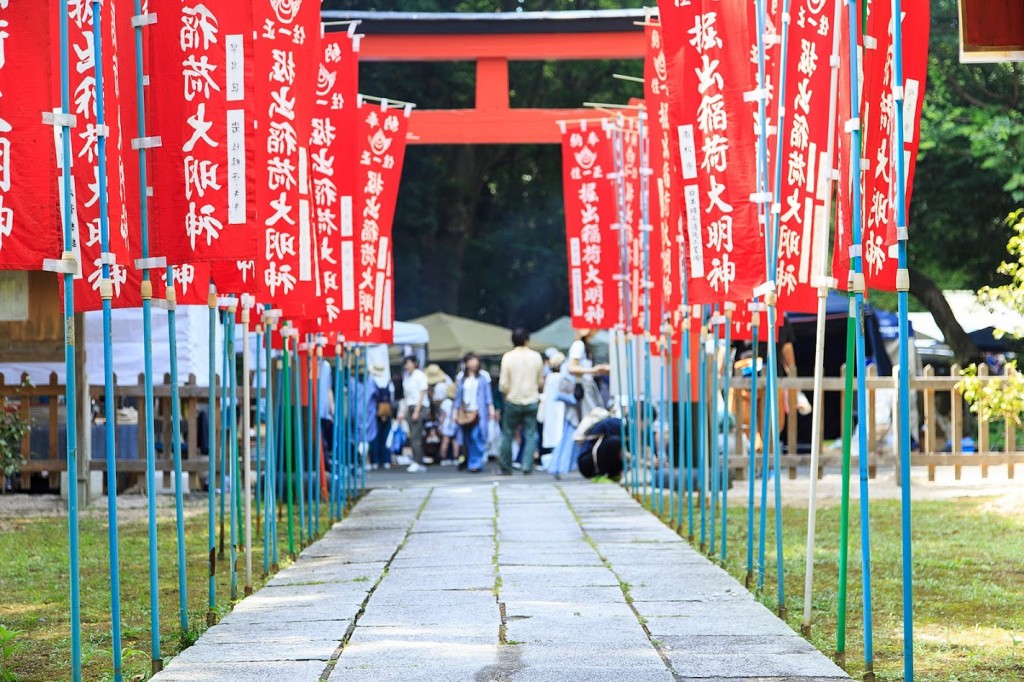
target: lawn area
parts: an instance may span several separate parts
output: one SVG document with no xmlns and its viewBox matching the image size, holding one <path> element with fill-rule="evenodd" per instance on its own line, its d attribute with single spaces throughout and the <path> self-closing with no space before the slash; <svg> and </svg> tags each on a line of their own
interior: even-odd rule
<svg viewBox="0 0 1024 682">
<path fill-rule="evenodd" d="M 16 640 L 20 646 L 11 666 L 18 682 L 45 682 L 69 679 L 70 643 L 67 542 L 67 523 L 64 517 L 45 516 L 29 518 L 0 518 L 0 624 L 21 633 Z M 207 521 L 205 499 L 191 498 L 186 523 L 187 572 L 190 620 L 190 632 L 182 636 L 178 621 L 177 550 L 173 509 L 160 508 L 159 537 L 161 648 L 165 662 L 206 629 L 208 571 L 207 564 Z M 111 678 L 110 590 L 106 515 L 92 512 L 80 519 L 83 679 L 93 681 Z M 125 680 L 147 680 L 150 669 L 150 642 L 148 536 L 145 514 L 126 514 L 119 525 L 124 661 Z M 217 567 L 217 599 L 221 616 L 231 610 L 227 556 Z M 262 546 L 254 532 L 254 578 L 258 589 L 262 572 Z M 278 525 L 281 536 L 278 544 L 282 566 L 287 563 L 287 525 L 282 517 Z M 244 554 L 238 554 L 239 597 L 244 591 Z M 320 526 L 322 532 L 328 528 L 325 505 Z"/>
<path fill-rule="evenodd" d="M 915 623 L 915 678 L 921 682 L 1018 682 L 1024 679 L 1024 509 L 1003 509 L 990 498 L 959 498 L 952 500 L 914 502 L 913 514 Z M 871 503 L 872 588 L 875 670 L 878 681 L 903 680 L 900 505 L 898 501 L 884 500 Z M 829 656 L 835 653 L 837 624 L 840 508 L 834 505 L 818 511 L 811 642 Z M 799 632 L 802 621 L 806 540 L 807 509 L 783 508 L 785 595 L 789 625 Z M 855 499 L 851 508 L 850 562 L 847 633 L 847 671 L 858 680 L 864 671 L 859 509 Z M 747 507 L 735 506 L 734 496 L 745 495 L 745 485 L 740 483 L 730 497 L 726 569 L 742 582 L 746 574 L 747 538 Z M 774 611 L 778 604 L 773 508 L 768 511 L 765 581 L 760 600 Z M 757 558 L 757 516 L 755 512 L 755 575 Z"/>
</svg>

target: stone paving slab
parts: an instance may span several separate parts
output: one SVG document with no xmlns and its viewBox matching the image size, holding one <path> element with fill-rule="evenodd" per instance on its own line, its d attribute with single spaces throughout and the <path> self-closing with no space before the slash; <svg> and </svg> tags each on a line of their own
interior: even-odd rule
<svg viewBox="0 0 1024 682">
<path fill-rule="evenodd" d="M 291 680 L 438 682 L 741 682 L 839 682 L 850 678 L 753 598 L 742 586 L 645 510 L 619 486 L 570 481 L 542 485 L 528 484 L 510 482 L 378 490 L 366 495 L 349 515 L 256 594 L 246 599 L 153 679 L 185 682 Z"/>
</svg>

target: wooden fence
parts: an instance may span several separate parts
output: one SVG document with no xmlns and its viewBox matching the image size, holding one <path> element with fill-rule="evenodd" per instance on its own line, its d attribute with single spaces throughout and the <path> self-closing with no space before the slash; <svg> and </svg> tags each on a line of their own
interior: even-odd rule
<svg viewBox="0 0 1024 682">
<path fill-rule="evenodd" d="M 33 452 L 31 431 L 22 439 L 21 452 L 24 461 L 19 476 L 22 489 L 28 489 L 32 475 L 45 474 L 50 490 L 58 489 L 60 482 L 60 473 L 68 469 L 62 442 L 66 426 L 65 386 L 58 383 L 57 375 L 52 373 L 47 384 L 37 385 L 27 384 L 24 375 L 18 383 L 12 384 L 0 373 L 0 397 L 17 406 L 18 413 L 35 431 L 46 430 L 46 445 L 44 451 L 37 446 Z M 208 457 L 199 448 L 200 433 L 199 418 L 200 406 L 206 406 L 209 398 L 208 388 L 197 386 L 195 375 L 189 375 L 185 383 L 179 387 L 183 443 L 182 470 L 196 474 L 208 472 Z M 117 407 L 130 406 L 137 409 L 137 442 L 133 444 L 137 456 L 129 459 L 118 458 L 116 463 L 117 473 L 126 475 L 130 484 L 144 474 L 146 469 L 145 412 L 146 408 L 144 378 L 140 373 L 135 384 L 121 384 L 115 379 L 115 398 Z M 163 445 L 162 452 L 157 452 L 156 469 L 163 474 L 164 485 L 169 485 L 173 465 L 170 376 L 165 374 L 162 383 L 154 384 L 155 431 L 157 442 Z M 99 409 L 99 417 L 103 416 L 104 385 L 90 385 L 90 398 Z M 90 460 L 89 467 L 91 471 L 106 471 L 105 457 Z M 220 390 L 213 415 L 219 428 Z M 92 425 L 88 425 L 88 437 L 92 438 Z M 255 405 L 256 394 L 253 390 L 252 394 Z M 240 403 L 241 391 L 239 387 L 238 394 Z M 0 473 L 0 485 L 4 479 Z"/>
<path fill-rule="evenodd" d="M 1024 453 L 1016 447 L 1016 431 L 1013 422 L 991 422 L 972 413 L 957 387 L 963 377 L 961 369 L 954 364 L 948 376 L 937 376 L 932 366 L 926 366 L 920 376 L 912 377 L 910 383 L 911 399 L 917 402 L 920 427 L 914 435 L 920 446 L 911 456 L 911 466 L 926 466 L 929 480 L 934 482 L 937 466 L 952 466 L 956 480 L 960 480 L 963 466 L 978 466 L 982 477 L 987 478 L 991 466 L 1006 466 L 1008 478 L 1013 478 L 1016 464 L 1024 464 Z M 865 376 L 868 416 L 863 422 L 867 431 L 869 476 L 874 478 L 879 465 L 899 466 L 895 447 L 897 432 L 895 420 L 898 414 L 898 385 L 896 376 L 879 376 L 872 365 Z M 810 454 L 796 454 L 809 449 L 809 443 L 800 443 L 796 420 L 781 415 L 786 450 L 779 460 L 791 479 L 796 479 L 798 467 L 808 467 L 811 462 Z M 809 399 L 813 391 L 813 377 L 790 377 L 779 379 L 780 391 L 795 410 L 798 393 L 803 392 Z M 822 440 L 817 475 L 821 478 L 826 467 L 839 468 L 842 463 L 842 452 Z M 748 453 L 743 443 L 742 429 L 736 429 L 731 456 L 742 460 L 729 467 L 741 476 L 746 474 Z M 841 404 L 845 394 L 845 377 L 825 377 L 823 384 L 824 392 L 838 394 Z M 883 390 L 891 396 L 890 419 L 881 425 L 877 420 L 878 396 Z M 982 382 L 998 382 L 1002 377 L 989 376 L 987 367 L 981 365 L 979 372 Z M 974 452 L 963 452 L 964 436 L 970 436 L 976 445 Z M 993 430 L 1004 437 L 999 451 L 991 446 Z M 859 465 L 858 455 L 853 455 L 851 464 L 855 471 Z M 765 383 L 762 379 L 758 393 L 763 395 Z M 825 418 L 840 419 L 839 413 Z"/>
<path fill-rule="evenodd" d="M 1015 465 L 1024 463 L 1024 453 L 1017 450 L 1014 423 L 993 424 L 970 413 L 957 386 L 962 377 L 959 367 L 953 366 L 950 376 L 937 376 L 930 366 L 911 380 L 911 395 L 918 405 L 921 427 L 915 435 L 921 447 L 911 455 L 912 466 L 927 466 L 930 481 L 934 479 L 937 466 L 951 466 L 958 480 L 964 466 L 978 466 L 984 479 L 992 466 L 1006 466 L 1009 478 L 1013 478 Z M 53 374 L 47 384 L 36 386 L 8 383 L 0 373 L 0 398 L 7 398 L 37 430 L 45 428 L 47 434 L 45 451 L 32 451 L 30 433 L 21 441 L 21 452 L 26 462 L 20 470 L 21 488 L 28 488 L 33 475 L 46 474 L 51 490 L 59 487 L 59 474 L 68 468 L 59 444 L 64 424 L 64 388 Z M 898 463 L 894 450 L 897 385 L 895 377 L 881 377 L 869 366 L 866 382 L 868 414 L 864 424 L 867 430 L 869 474 L 874 477 L 879 466 L 894 466 Z M 184 436 L 183 471 L 200 473 L 208 471 L 208 458 L 199 449 L 199 411 L 208 401 L 208 388 L 198 386 L 192 374 L 179 389 Z M 115 384 L 117 405 L 132 404 L 138 408 L 137 459 L 117 459 L 117 471 L 135 480 L 145 472 L 145 404 L 142 374 L 135 384 Z M 169 484 L 172 469 L 170 383 L 167 376 L 153 388 L 157 439 L 166 446 L 157 454 L 156 467 L 163 474 L 165 484 Z M 810 466 L 809 444 L 800 442 L 796 421 L 780 417 L 786 450 L 780 459 L 790 478 L 796 478 L 798 469 Z M 748 453 L 743 443 L 745 424 L 739 419 L 730 454 L 730 468 L 739 478 L 747 475 Z M 799 391 L 811 397 L 814 383 L 811 377 L 781 377 L 779 387 L 790 405 L 796 406 Z M 842 463 L 842 452 L 822 442 L 817 474 L 821 478 L 826 468 L 838 468 Z M 881 425 L 876 421 L 877 398 L 883 390 L 892 397 L 891 419 Z M 824 392 L 838 394 L 841 405 L 846 383 L 842 376 L 824 378 Z M 90 386 L 90 395 L 97 404 L 102 403 L 105 389 L 101 386 Z M 976 444 L 975 452 L 963 452 L 963 437 L 971 436 Z M 91 459 L 90 470 L 106 470 L 105 459 Z M 999 451 L 992 447 L 993 430 L 1004 439 Z M 983 381 L 1000 381 L 1000 377 L 988 377 L 986 366 L 978 369 Z M 220 390 L 213 416 L 219 422 Z M 733 379 L 734 394 L 745 390 Z M 764 380 L 760 381 L 759 402 L 763 401 Z M 825 415 L 825 420 L 842 418 L 838 413 Z M 855 469 L 860 462 L 854 455 L 852 465 Z M 252 401 L 255 406 L 257 397 L 253 390 Z"/>
</svg>

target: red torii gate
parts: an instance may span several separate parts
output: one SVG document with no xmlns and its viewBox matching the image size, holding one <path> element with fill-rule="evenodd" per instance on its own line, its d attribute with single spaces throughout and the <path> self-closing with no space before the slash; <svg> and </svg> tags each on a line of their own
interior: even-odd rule
<svg viewBox="0 0 1024 682">
<path fill-rule="evenodd" d="M 560 135 L 556 121 L 595 117 L 593 109 L 542 109 L 509 107 L 509 61 L 642 59 L 646 50 L 642 22 L 646 16 L 643 9 L 545 12 L 466 13 L 360 12 L 323 11 L 324 21 L 360 20 L 359 32 L 368 36 L 361 46 L 361 61 L 417 62 L 438 61 L 473 61 L 476 65 L 475 107 L 470 109 L 435 110 L 414 109 L 410 121 L 411 144 L 502 144 L 559 143 Z"/>
</svg>

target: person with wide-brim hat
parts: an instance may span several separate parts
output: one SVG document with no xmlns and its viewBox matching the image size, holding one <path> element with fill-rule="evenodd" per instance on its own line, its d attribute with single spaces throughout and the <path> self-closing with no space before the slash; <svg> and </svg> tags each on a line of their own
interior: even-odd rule
<svg viewBox="0 0 1024 682">
<path fill-rule="evenodd" d="M 377 427 L 375 436 L 369 444 L 370 468 L 375 469 L 381 468 L 388 469 L 391 464 L 391 451 L 387 443 L 391 431 L 394 412 L 394 386 L 388 372 L 388 367 L 383 361 L 377 360 L 371 364 L 369 373 L 372 390 L 370 396 L 370 410 L 376 422 Z"/>
</svg>

